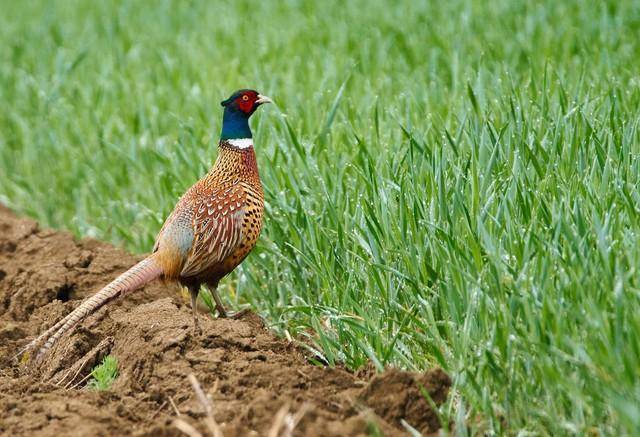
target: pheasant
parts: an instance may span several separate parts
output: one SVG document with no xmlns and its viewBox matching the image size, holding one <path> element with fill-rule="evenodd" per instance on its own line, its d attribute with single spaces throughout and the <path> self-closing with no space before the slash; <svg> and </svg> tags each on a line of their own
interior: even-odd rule
<svg viewBox="0 0 640 437">
<path fill-rule="evenodd" d="M 256 161 L 249 119 L 260 105 L 273 102 L 268 98 L 251 89 L 242 89 L 232 94 L 228 99 L 221 102 L 224 109 L 218 156 L 211 170 L 182 196 L 162 227 L 157 237 L 152 254 L 135 265 L 85 301 L 69 314 L 27 345 L 19 355 L 39 347 L 36 360 L 40 360 L 62 335 L 74 327 L 82 320 L 110 301 L 135 291 L 147 283 L 158 278 L 175 281 L 188 288 L 190 292 L 194 331 L 199 331 L 196 309 L 196 301 L 201 285 L 206 284 L 214 298 L 217 312 L 222 317 L 228 316 L 217 290 L 218 282 L 237 267 L 255 246 L 262 227 L 263 215 L 263 192 Z"/>
</svg>

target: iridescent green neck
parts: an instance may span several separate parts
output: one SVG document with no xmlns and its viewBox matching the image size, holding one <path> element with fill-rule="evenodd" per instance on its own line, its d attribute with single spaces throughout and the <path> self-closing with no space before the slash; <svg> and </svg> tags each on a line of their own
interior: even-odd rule
<svg viewBox="0 0 640 437">
<path fill-rule="evenodd" d="M 220 136 L 221 140 L 252 138 L 252 134 L 249 125 L 249 120 L 248 115 L 230 107 L 226 107 L 224 111 L 222 128 Z"/>
</svg>

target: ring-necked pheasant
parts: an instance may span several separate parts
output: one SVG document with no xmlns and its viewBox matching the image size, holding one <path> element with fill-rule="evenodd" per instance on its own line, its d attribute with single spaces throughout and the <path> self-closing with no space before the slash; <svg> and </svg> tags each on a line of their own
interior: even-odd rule
<svg viewBox="0 0 640 437">
<path fill-rule="evenodd" d="M 38 360 L 54 345 L 59 338 L 86 317 L 110 301 L 131 292 L 159 277 L 177 282 L 189 288 L 194 321 L 194 330 L 199 331 L 196 312 L 196 301 L 201 285 L 205 284 L 213 295 L 219 315 L 225 318 L 227 314 L 217 291 L 218 281 L 237 267 L 254 247 L 261 231 L 263 214 L 263 192 L 257 166 L 249 120 L 258 107 L 265 103 L 271 103 L 270 99 L 253 90 L 245 89 L 236 92 L 221 103 L 224 108 L 223 121 L 219 144 L 219 155 L 212 169 L 183 195 L 159 232 L 152 254 L 118 277 L 25 347 L 21 353 L 30 351 L 40 346 L 37 356 Z"/>
</svg>

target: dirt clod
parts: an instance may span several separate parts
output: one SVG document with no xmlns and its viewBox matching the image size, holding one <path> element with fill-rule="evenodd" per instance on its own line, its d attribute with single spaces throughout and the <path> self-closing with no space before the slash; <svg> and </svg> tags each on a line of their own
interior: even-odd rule
<svg viewBox="0 0 640 437">
<path fill-rule="evenodd" d="M 17 217 L 0 205 L 0 434 L 17 435 L 182 435 L 176 426 L 176 418 L 207 434 L 206 415 L 189 382 L 188 375 L 193 374 L 211 400 L 214 418 L 225 436 L 264 435 L 274 428 L 295 422 L 294 435 L 326 436 L 365 435 L 375 427 L 387 435 L 404 435 L 403 420 L 425 434 L 436 432 L 440 426 L 437 416 L 421 391 L 425 390 L 437 406 L 446 400 L 450 383 L 449 377 L 439 369 L 417 374 L 392 369 L 371 378 L 368 371 L 358 375 L 339 368 L 325 368 L 310 364 L 302 350 L 270 333 L 256 314 L 250 313 L 238 320 L 216 319 L 200 314 L 201 335 L 193 335 L 190 308 L 176 286 L 158 281 L 98 311 L 60 341 L 37 372 L 15 362 L 12 358 L 19 349 L 139 259 L 109 245 L 90 239 L 75 241 L 69 233 L 40 230 L 35 221 Z M 119 375 L 109 392 L 93 392 L 85 387 L 90 369 L 108 353 L 118 358 Z"/>
<path fill-rule="evenodd" d="M 376 414 L 392 424 L 402 426 L 402 420 L 423 433 L 427 433 L 439 427 L 439 418 L 428 404 L 426 393 L 436 405 L 442 404 L 446 399 L 451 382 L 449 376 L 439 368 L 423 373 L 416 373 L 406 372 L 395 369 L 390 369 L 382 374 L 374 376 L 359 396 L 363 403 L 374 410 Z"/>
</svg>

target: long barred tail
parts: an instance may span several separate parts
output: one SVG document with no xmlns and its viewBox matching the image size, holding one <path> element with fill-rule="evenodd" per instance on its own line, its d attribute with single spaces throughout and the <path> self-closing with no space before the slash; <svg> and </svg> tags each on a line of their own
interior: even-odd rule
<svg viewBox="0 0 640 437">
<path fill-rule="evenodd" d="M 19 356 L 34 349 L 39 345 L 42 344 L 38 351 L 36 360 L 40 360 L 59 339 L 62 335 L 74 327 L 84 319 L 112 300 L 136 290 L 151 281 L 161 276 L 162 269 L 152 256 L 141 261 L 119 276 L 97 293 L 84 301 L 73 311 L 26 346 L 18 355 Z"/>
</svg>

